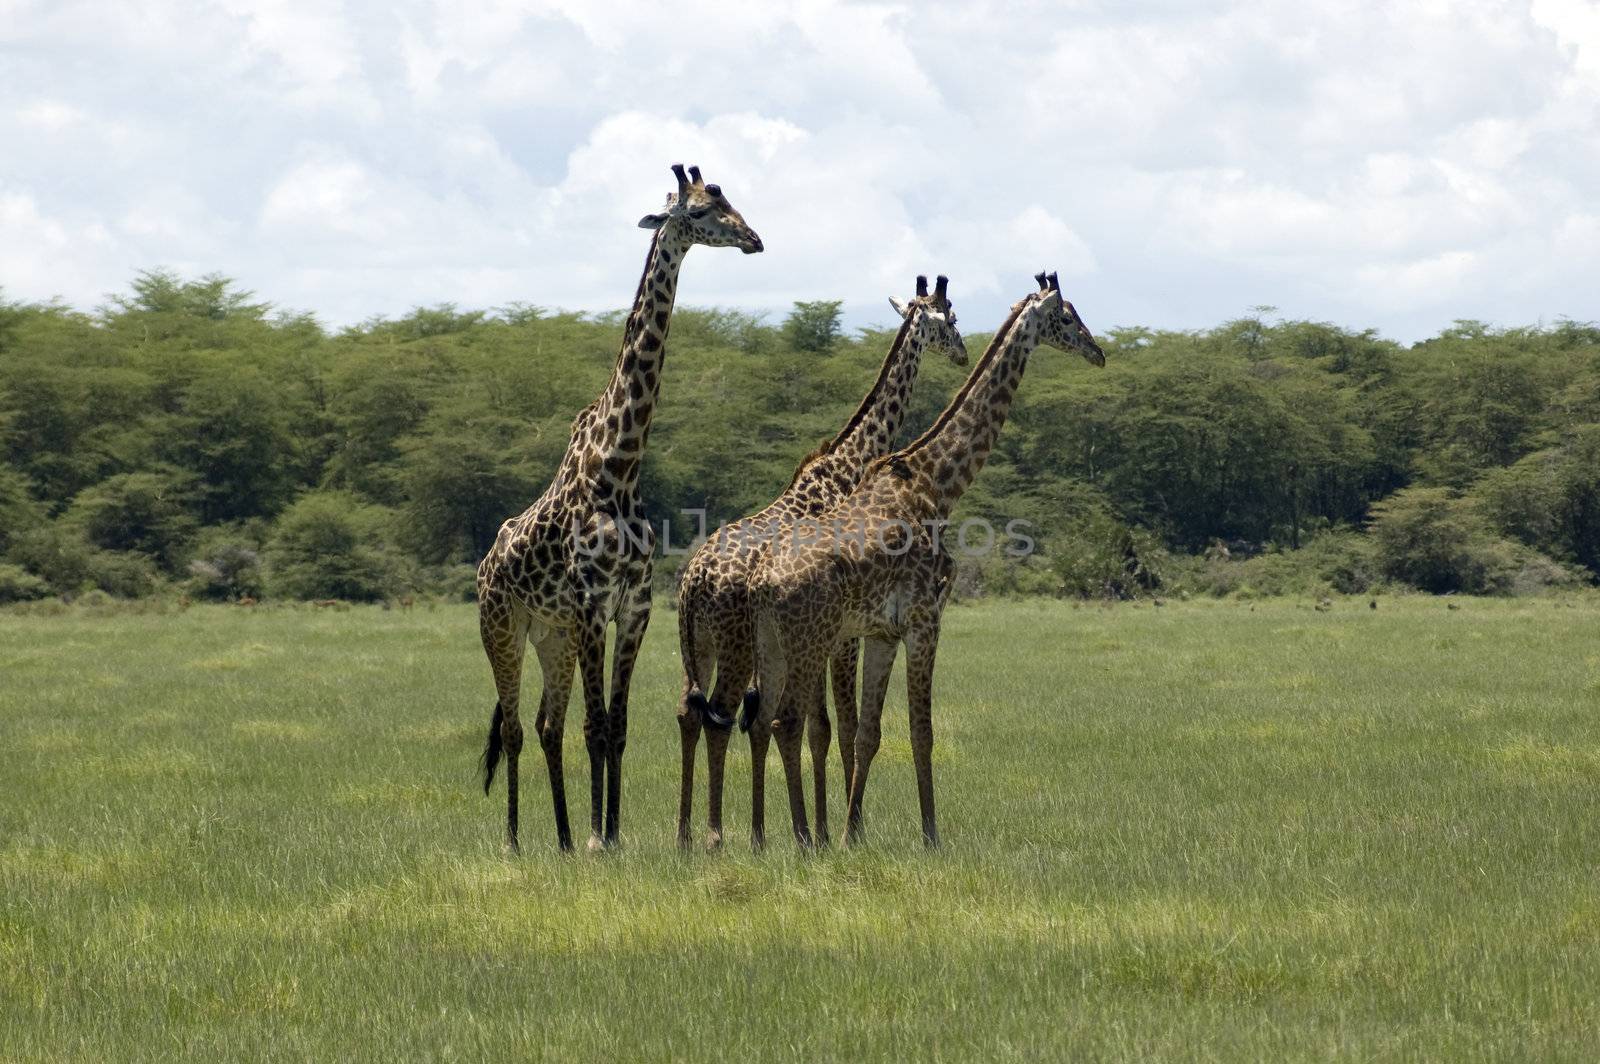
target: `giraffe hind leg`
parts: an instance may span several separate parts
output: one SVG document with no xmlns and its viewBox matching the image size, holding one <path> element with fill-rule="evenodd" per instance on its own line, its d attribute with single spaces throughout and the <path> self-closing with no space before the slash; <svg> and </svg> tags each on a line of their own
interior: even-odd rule
<svg viewBox="0 0 1600 1064">
<path fill-rule="evenodd" d="M 523 740 L 523 731 L 518 711 L 525 639 L 532 619 L 506 597 L 489 590 L 480 593 L 480 631 L 484 648 L 493 672 L 498 698 L 483 759 L 486 794 L 497 762 L 503 757 L 507 790 L 506 850 L 519 853 L 518 832 L 518 762 Z"/>
</svg>

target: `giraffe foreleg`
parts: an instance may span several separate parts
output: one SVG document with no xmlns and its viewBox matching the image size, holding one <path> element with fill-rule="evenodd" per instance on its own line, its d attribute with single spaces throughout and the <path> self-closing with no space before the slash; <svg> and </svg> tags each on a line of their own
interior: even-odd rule
<svg viewBox="0 0 1600 1064">
<path fill-rule="evenodd" d="M 813 683 L 808 684 L 808 697 L 797 708 L 803 712 L 806 732 L 811 756 L 814 785 L 815 839 L 818 845 L 827 846 L 829 842 L 826 785 L 831 729 L 825 693 L 827 664 L 824 659 Z"/>
<path fill-rule="evenodd" d="M 613 657 L 610 707 L 607 719 L 606 778 L 606 801 L 603 842 L 607 847 L 619 844 L 621 791 L 621 764 L 626 745 L 629 695 L 632 675 L 642 641 L 650 619 L 652 590 L 648 565 L 641 576 L 630 586 L 617 616 L 617 632 Z"/>
<path fill-rule="evenodd" d="M 590 762 L 591 806 L 591 836 L 587 847 L 592 851 L 603 849 L 603 815 L 608 742 L 608 731 L 604 684 L 605 621 L 596 615 L 591 615 L 582 622 L 575 635 L 578 668 L 581 678 L 585 709 L 583 731 Z"/>
<path fill-rule="evenodd" d="M 841 794 L 848 797 L 854 765 L 854 748 L 858 717 L 857 700 L 857 681 L 860 641 L 853 638 L 840 642 L 828 664 L 835 713 L 838 721 L 838 734 L 843 780 Z"/>
<path fill-rule="evenodd" d="M 931 756 L 933 745 L 933 731 L 931 719 L 932 680 L 939 633 L 938 621 L 912 629 L 906 636 L 907 660 L 906 668 L 911 742 L 916 775 L 924 841 L 927 846 L 936 848 L 939 844 L 935 813 Z"/>
</svg>

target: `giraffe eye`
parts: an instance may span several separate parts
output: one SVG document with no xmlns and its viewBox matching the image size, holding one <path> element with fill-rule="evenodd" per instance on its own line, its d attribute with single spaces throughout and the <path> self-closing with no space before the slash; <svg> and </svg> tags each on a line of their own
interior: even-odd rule
<svg viewBox="0 0 1600 1064">
<path fill-rule="evenodd" d="M 711 207 L 702 207 L 704 208 L 693 209 L 687 212 L 690 219 L 698 219 L 703 217 L 710 213 Z"/>
</svg>

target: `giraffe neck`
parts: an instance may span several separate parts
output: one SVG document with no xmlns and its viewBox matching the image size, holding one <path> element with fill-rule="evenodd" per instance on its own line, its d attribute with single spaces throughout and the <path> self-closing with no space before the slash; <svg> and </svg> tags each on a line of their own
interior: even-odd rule
<svg viewBox="0 0 1600 1064">
<path fill-rule="evenodd" d="M 618 493 L 631 492 L 636 482 L 658 394 L 680 266 L 691 243 L 673 220 L 654 234 L 611 380 L 594 405 L 590 428 L 589 451 L 603 467 L 602 475 Z"/>
<path fill-rule="evenodd" d="M 1028 360 L 1039 341 L 1038 330 L 1031 317 L 1020 309 L 1000 328 L 960 391 L 929 429 L 898 455 L 913 474 L 911 481 L 931 493 L 932 507 L 940 517 L 947 517 L 985 463 L 1000 434 Z"/>
<path fill-rule="evenodd" d="M 829 452 L 839 457 L 859 474 L 869 462 L 889 452 L 894 439 L 905 419 L 925 343 L 915 327 L 922 310 L 912 310 L 898 332 L 883 362 L 875 382 L 847 424 L 829 446 Z"/>
</svg>

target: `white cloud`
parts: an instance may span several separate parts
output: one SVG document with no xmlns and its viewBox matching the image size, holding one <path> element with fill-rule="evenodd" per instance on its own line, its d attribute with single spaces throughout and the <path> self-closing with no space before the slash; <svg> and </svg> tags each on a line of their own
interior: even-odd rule
<svg viewBox="0 0 1600 1064">
<path fill-rule="evenodd" d="M 68 104 L 52 100 L 40 100 L 25 105 L 17 110 L 17 119 L 24 125 L 48 131 L 61 130 L 81 123 L 85 117 L 82 111 Z"/>
<path fill-rule="evenodd" d="M 1579 274 L 1596 266 L 1592 189 L 1600 186 L 1600 6 L 1588 0 L 1398 0 L 1234 1 L 1217 5 L 1079 0 L 1070 5 L 848 3 L 814 0 L 783 6 L 524 0 L 360 2 L 0 0 L 9 77 L 0 83 L 0 143 L 5 143 L 0 279 L 11 298 L 61 295 L 87 306 L 150 265 L 230 273 L 265 297 L 342 323 L 442 299 L 477 307 L 515 299 L 598 310 L 627 301 L 647 239 L 633 224 L 671 188 L 668 162 L 699 162 L 765 238 L 765 255 L 699 251 L 684 270 L 683 301 L 784 310 L 792 299 L 844 298 L 858 320 L 884 320 L 883 295 L 903 292 L 916 273 L 948 273 L 967 329 L 998 319 L 1041 267 L 1056 268 L 1094 322 L 1204 327 L 1258 303 L 1414 338 L 1461 316 L 1523 321 L 1595 314 Z"/>
</svg>

